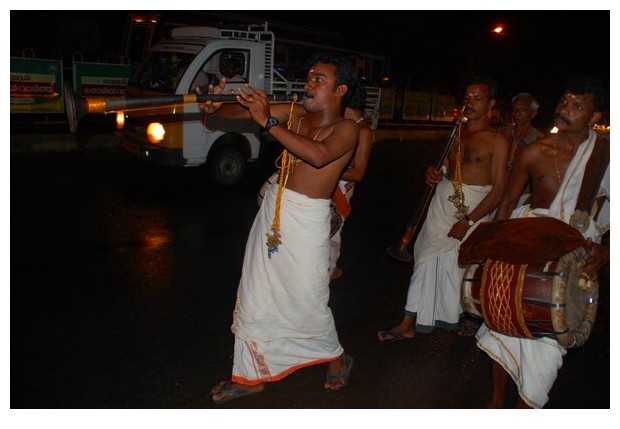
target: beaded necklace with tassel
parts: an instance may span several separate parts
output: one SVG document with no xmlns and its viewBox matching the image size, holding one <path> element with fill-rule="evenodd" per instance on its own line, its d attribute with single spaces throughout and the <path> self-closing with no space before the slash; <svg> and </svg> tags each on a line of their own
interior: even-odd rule
<svg viewBox="0 0 620 429">
<path fill-rule="evenodd" d="M 275 205 L 275 210 L 274 219 L 270 230 L 266 235 L 267 238 L 266 243 L 269 260 L 273 254 L 278 252 L 278 246 L 282 243 L 280 229 L 280 213 L 281 201 L 283 189 L 286 185 L 289 176 L 294 170 L 300 160 L 285 149 L 276 161 L 276 166 L 279 170 L 278 187 Z M 290 130 L 292 126 L 292 121 L 294 106 L 298 96 L 294 93 L 290 108 L 289 117 L 287 123 L 287 129 Z M 303 119 L 303 114 L 299 120 L 296 132 L 299 133 Z"/>
</svg>

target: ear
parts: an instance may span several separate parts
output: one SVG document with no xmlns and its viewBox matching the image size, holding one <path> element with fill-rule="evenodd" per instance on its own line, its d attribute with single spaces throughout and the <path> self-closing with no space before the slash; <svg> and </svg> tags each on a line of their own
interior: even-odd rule
<svg viewBox="0 0 620 429">
<path fill-rule="evenodd" d="M 342 85 L 338 85 L 336 89 L 336 95 L 340 97 L 343 97 L 348 91 L 348 86 L 344 84 L 340 84 Z"/>
<path fill-rule="evenodd" d="M 497 100 L 493 99 L 491 100 L 490 101 L 490 109 L 492 110 L 496 103 L 496 101 Z"/>
<path fill-rule="evenodd" d="M 531 119 L 533 119 L 537 116 L 538 110 L 533 110 L 532 113 Z"/>
</svg>

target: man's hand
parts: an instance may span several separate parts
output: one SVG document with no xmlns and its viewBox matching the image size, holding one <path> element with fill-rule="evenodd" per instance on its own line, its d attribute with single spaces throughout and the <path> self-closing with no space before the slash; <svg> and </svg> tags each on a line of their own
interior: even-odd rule
<svg viewBox="0 0 620 429">
<path fill-rule="evenodd" d="M 447 235 L 460 241 L 463 239 L 467 232 L 469 228 L 468 222 L 461 221 L 454 223 Z"/>
<path fill-rule="evenodd" d="M 245 84 L 245 90 L 240 88 L 237 96 L 237 100 L 240 104 L 248 109 L 251 117 L 258 125 L 263 126 L 266 124 L 267 120 L 271 115 L 270 108 L 270 103 L 265 91 L 256 89 L 247 84 Z"/>
<path fill-rule="evenodd" d="M 442 171 L 438 170 L 435 168 L 431 166 L 429 166 L 426 171 L 426 183 L 427 185 L 432 187 L 436 185 L 443 177 L 443 175 Z"/>
<path fill-rule="evenodd" d="M 610 258 L 610 250 L 609 245 L 600 245 L 592 242 L 591 239 L 588 239 L 588 243 L 586 247 L 589 253 L 584 268 L 585 273 L 590 276 L 594 276 L 605 264 L 609 262 Z"/>
<path fill-rule="evenodd" d="M 214 102 L 209 100 L 202 104 L 198 104 L 199 109 L 208 114 L 212 114 L 222 106 L 223 102 Z M 208 94 L 215 94 L 215 95 L 224 93 L 224 89 L 226 84 L 226 78 L 222 77 L 218 85 L 215 87 L 211 84 L 208 85 Z M 203 94 L 198 86 L 195 90 L 197 94 Z M 230 90 L 228 94 L 234 94 L 234 90 Z"/>
</svg>

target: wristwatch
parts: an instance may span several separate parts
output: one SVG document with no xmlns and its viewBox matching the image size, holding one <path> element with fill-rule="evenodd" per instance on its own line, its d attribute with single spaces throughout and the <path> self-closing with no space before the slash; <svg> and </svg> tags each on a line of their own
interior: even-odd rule
<svg viewBox="0 0 620 429">
<path fill-rule="evenodd" d="M 466 215 L 464 219 L 468 222 L 468 226 L 470 227 L 474 225 L 476 223 L 468 216 L 470 215 Z"/>
<path fill-rule="evenodd" d="M 274 117 L 269 117 L 267 120 L 265 125 L 264 128 L 265 131 L 268 131 L 273 127 L 277 125 L 278 125 L 279 121 Z"/>
</svg>

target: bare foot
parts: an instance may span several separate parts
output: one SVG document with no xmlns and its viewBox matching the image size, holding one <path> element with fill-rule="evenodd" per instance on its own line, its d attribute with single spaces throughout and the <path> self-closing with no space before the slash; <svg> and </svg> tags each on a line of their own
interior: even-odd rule
<svg viewBox="0 0 620 429">
<path fill-rule="evenodd" d="M 463 318 L 460 322 L 456 332 L 460 336 L 470 337 L 475 335 L 479 327 L 480 327 L 480 323 L 476 321 L 465 318 Z"/>
</svg>

